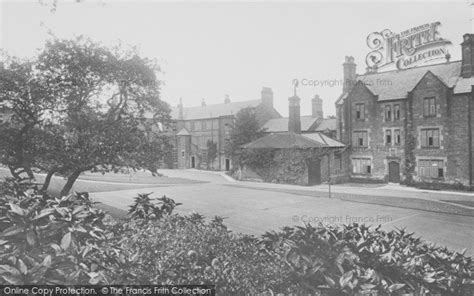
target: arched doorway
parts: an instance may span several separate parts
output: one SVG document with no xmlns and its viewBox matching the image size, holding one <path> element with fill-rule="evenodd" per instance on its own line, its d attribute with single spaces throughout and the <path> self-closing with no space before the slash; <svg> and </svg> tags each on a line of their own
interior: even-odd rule
<svg viewBox="0 0 474 296">
<path fill-rule="evenodd" d="M 394 183 L 400 183 L 400 166 L 399 162 L 395 161 L 390 161 L 389 164 L 389 182 Z"/>
</svg>

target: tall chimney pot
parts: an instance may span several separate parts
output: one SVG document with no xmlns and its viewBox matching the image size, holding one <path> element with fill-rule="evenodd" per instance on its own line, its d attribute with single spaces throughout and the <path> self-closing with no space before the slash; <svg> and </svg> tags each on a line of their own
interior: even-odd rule
<svg viewBox="0 0 474 296">
<path fill-rule="evenodd" d="M 269 108 L 273 108 L 273 92 L 271 88 L 269 87 L 263 87 L 261 93 L 261 100 L 263 104 Z"/>
<path fill-rule="evenodd" d="M 288 130 L 289 132 L 294 133 L 300 134 L 301 132 L 300 110 L 300 98 L 296 96 L 294 96 L 289 98 L 289 111 Z"/>
<path fill-rule="evenodd" d="M 320 97 L 319 95 L 315 95 L 315 96 L 312 100 L 312 117 L 315 118 L 323 118 L 323 106 L 322 108 L 323 101 Z"/>
<path fill-rule="evenodd" d="M 356 80 L 356 65 L 354 61 L 354 57 L 350 56 L 346 56 L 345 58 L 345 62 L 343 64 L 343 80 L 344 78 L 343 85 L 343 93 L 348 93 L 351 88 L 355 82 Z"/>
<path fill-rule="evenodd" d="M 464 78 L 469 78 L 473 76 L 474 76 L 474 34 L 469 33 L 463 35 L 463 42 L 461 43 L 462 51 L 462 57 L 461 76 Z"/>
</svg>

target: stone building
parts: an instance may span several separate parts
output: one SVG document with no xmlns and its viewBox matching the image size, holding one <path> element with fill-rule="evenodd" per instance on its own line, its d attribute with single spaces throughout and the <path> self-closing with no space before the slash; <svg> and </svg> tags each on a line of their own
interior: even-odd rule
<svg viewBox="0 0 474 296">
<path fill-rule="evenodd" d="M 337 128 L 337 139 L 350 147 L 345 158 L 349 165 L 348 175 L 355 179 L 367 179 L 388 182 L 413 184 L 422 183 L 462 186 L 472 188 L 474 169 L 473 163 L 474 92 L 474 34 L 464 34 L 462 45 L 462 60 L 450 62 L 448 56 L 444 63 L 402 70 L 383 72 L 371 72 L 361 75 L 356 75 L 356 66 L 352 57 L 347 57 L 343 65 L 345 81 L 342 94 L 336 102 Z"/>
<path fill-rule="evenodd" d="M 286 131 L 282 133 L 280 125 L 276 133 L 270 133 L 254 141 L 243 146 L 242 159 L 237 177 L 242 180 L 247 180 L 304 185 L 316 185 L 326 181 L 337 182 L 343 181 L 346 175 L 341 156 L 344 149 L 344 145 L 321 132 L 312 131 L 310 120 L 306 121 L 307 117 L 300 117 L 300 98 L 295 95 L 289 98 L 289 116 L 286 120 L 287 126 Z M 284 119 L 270 120 L 279 123 Z M 267 122 L 264 126 L 272 126 Z"/>
<path fill-rule="evenodd" d="M 173 159 L 167 163 L 169 167 L 182 169 L 189 168 L 224 170 L 228 170 L 232 168 L 231 158 L 225 154 L 226 143 L 230 140 L 230 132 L 234 124 L 235 116 L 239 111 L 245 108 L 253 108 L 261 125 L 270 119 L 282 117 L 273 107 L 273 91 L 269 87 L 264 87 L 261 92 L 261 98 L 253 100 L 235 102 L 231 102 L 229 96 L 225 96 L 223 103 L 219 104 L 207 105 L 203 99 L 201 106 L 191 107 L 184 107 L 181 101 L 177 108 L 172 108 L 171 116 L 173 120 L 172 128 L 173 142 Z M 208 151 L 208 142 L 216 143 L 217 153 L 215 160 L 209 164 Z"/>
</svg>

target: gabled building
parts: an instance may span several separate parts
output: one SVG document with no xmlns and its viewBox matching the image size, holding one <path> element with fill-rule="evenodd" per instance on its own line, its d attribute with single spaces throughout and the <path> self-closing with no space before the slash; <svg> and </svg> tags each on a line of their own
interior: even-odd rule
<svg viewBox="0 0 474 296">
<path fill-rule="evenodd" d="M 443 63 L 415 68 L 377 73 L 371 72 L 360 75 L 356 75 L 356 66 L 352 57 L 347 57 L 343 65 L 345 81 L 342 94 L 336 102 L 337 126 L 337 139 L 349 146 L 348 155 L 349 169 L 347 173 L 353 178 L 369 179 L 397 183 L 402 182 L 410 184 L 419 183 L 432 183 L 472 188 L 474 171 L 474 129 L 474 34 L 464 34 L 462 45 L 462 60 L 451 62 L 448 57 Z"/>
<path fill-rule="evenodd" d="M 225 149 L 230 137 L 230 132 L 234 125 L 235 115 L 241 110 L 245 108 L 253 108 L 261 125 L 271 119 L 282 117 L 273 107 L 273 91 L 267 87 L 262 88 L 260 99 L 235 102 L 231 102 L 229 96 L 225 97 L 223 103 L 219 104 L 207 105 L 203 99 L 201 106 L 189 107 L 184 107 L 181 101 L 178 107 L 172 108 L 171 114 L 173 121 L 172 129 L 174 136 L 173 160 L 169 162 L 171 167 L 180 169 L 191 168 L 222 170 L 228 170 L 232 168 L 231 158 L 225 154 Z M 208 149 L 209 151 L 208 142 L 216 143 L 217 153 L 215 160 L 209 164 Z"/>
</svg>

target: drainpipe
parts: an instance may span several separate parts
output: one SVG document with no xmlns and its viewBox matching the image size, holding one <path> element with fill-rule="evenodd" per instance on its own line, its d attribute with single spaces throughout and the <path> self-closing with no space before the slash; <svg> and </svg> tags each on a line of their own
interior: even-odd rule
<svg viewBox="0 0 474 296">
<path fill-rule="evenodd" d="M 473 187 L 473 165 L 472 140 L 472 114 L 471 116 L 472 108 L 472 102 L 474 99 L 474 86 L 471 86 L 471 96 L 468 100 L 468 134 L 469 162 L 469 181 L 470 189 L 474 188 Z"/>
</svg>

